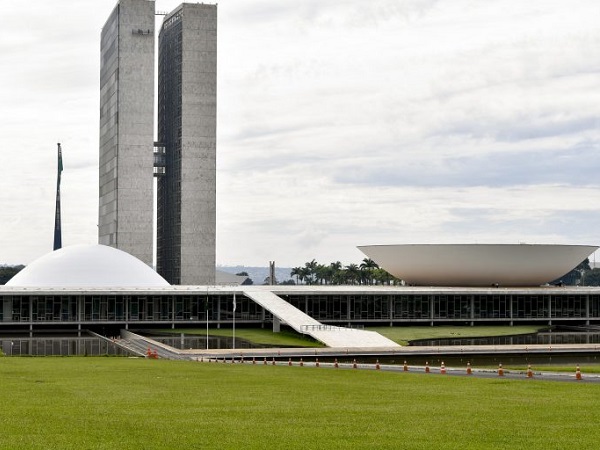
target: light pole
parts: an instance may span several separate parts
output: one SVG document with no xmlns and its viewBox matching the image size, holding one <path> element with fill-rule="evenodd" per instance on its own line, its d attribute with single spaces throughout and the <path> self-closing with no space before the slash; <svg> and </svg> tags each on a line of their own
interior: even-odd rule
<svg viewBox="0 0 600 450">
<path fill-rule="evenodd" d="M 233 295 L 233 349 L 235 349 L 235 325 L 236 307 L 236 295 L 234 290 Z"/>
<path fill-rule="evenodd" d="M 205 310 L 206 308 L 206 348 L 208 351 L 209 347 L 209 316 L 208 297 L 208 286 L 206 289 Z"/>
</svg>

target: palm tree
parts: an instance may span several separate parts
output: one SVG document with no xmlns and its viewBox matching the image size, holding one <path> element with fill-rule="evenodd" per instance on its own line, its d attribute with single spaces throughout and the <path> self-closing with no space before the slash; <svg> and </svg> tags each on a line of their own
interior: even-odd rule
<svg viewBox="0 0 600 450">
<path fill-rule="evenodd" d="M 296 284 L 299 284 L 300 280 L 301 272 L 301 268 L 299 267 L 293 267 L 290 273 L 291 278 L 292 277 L 296 276 Z"/>
<path fill-rule="evenodd" d="M 337 271 L 342 269 L 342 263 L 339 261 L 335 261 L 337 262 L 332 262 L 330 265 L 331 268 Z"/>
<path fill-rule="evenodd" d="M 388 272 L 383 269 L 379 268 L 375 269 L 374 269 L 372 273 L 373 279 L 376 283 L 377 284 L 385 284 L 390 285 L 393 278 Z"/>
<path fill-rule="evenodd" d="M 318 285 L 319 284 L 323 284 L 324 280 L 327 285 L 328 275 L 327 271 L 328 267 L 321 264 L 318 264 L 315 268 L 315 279 Z"/>
<path fill-rule="evenodd" d="M 312 284 L 312 274 L 311 270 L 307 267 L 304 267 L 300 268 L 300 280 L 302 280 L 307 284 L 311 285 Z"/>
<path fill-rule="evenodd" d="M 364 258 L 361 264 L 360 263 L 361 274 L 366 284 L 373 284 L 373 270 L 379 268 L 376 262 L 369 258 Z"/>
<path fill-rule="evenodd" d="M 316 270 L 317 271 L 317 275 L 320 280 L 326 284 L 331 284 L 335 273 L 334 269 L 330 266 L 323 265 L 319 265 Z"/>
<path fill-rule="evenodd" d="M 354 285 L 356 280 L 358 280 L 360 276 L 360 272 L 359 267 L 355 264 L 351 264 L 346 266 L 345 270 L 346 280 L 350 282 L 350 284 Z"/>
<path fill-rule="evenodd" d="M 345 278 L 343 267 L 341 261 L 332 262 L 329 266 L 330 274 L 330 283 L 333 284 L 339 285 L 344 283 L 344 276 Z"/>
<path fill-rule="evenodd" d="M 307 272 L 308 279 L 311 280 L 306 284 L 314 284 L 316 273 L 316 269 L 318 265 L 318 264 L 314 258 L 312 261 L 308 262 L 305 263 L 305 268 Z"/>
</svg>

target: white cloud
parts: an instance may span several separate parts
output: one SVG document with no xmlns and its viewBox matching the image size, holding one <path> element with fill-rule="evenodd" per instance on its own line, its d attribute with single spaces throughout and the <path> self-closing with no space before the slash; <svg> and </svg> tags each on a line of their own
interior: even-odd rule
<svg viewBox="0 0 600 450">
<path fill-rule="evenodd" d="M 363 258 L 356 245 L 375 243 L 442 242 L 597 242 L 593 230 L 598 227 L 598 163 L 600 83 L 598 58 L 600 3 L 590 0 L 559 1 L 445 2 L 426 0 L 361 2 L 352 0 L 282 2 L 277 0 L 230 0 L 219 3 L 218 148 L 218 262 L 224 264 L 263 264 L 274 259 L 281 265 L 297 265 L 309 260 L 354 262 Z M 65 154 L 63 189 L 64 243 L 96 242 L 97 188 L 99 43 L 100 29 L 114 6 L 111 0 L 86 1 L 35 1 L 4 8 L 0 44 L 5 69 L 0 74 L 0 121 L 3 133 L 3 176 L 0 182 L 0 262 L 27 262 L 51 249 L 56 142 L 62 141 Z M 179 0 L 157 0 L 156 9 L 168 11 L 179 5 Z"/>
</svg>

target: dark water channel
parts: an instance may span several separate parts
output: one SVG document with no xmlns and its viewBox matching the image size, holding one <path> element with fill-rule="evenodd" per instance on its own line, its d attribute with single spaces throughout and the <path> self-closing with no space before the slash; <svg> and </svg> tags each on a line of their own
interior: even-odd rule
<svg viewBox="0 0 600 450">
<path fill-rule="evenodd" d="M 472 338 L 455 338 L 433 339 L 416 340 L 410 342 L 410 346 L 462 346 L 485 345 L 530 345 L 577 344 L 600 344 L 600 333 L 596 331 L 594 332 L 584 332 L 562 331 L 547 331 L 530 334 L 509 336 L 484 337 Z"/>
<path fill-rule="evenodd" d="M 167 336 L 163 335 L 158 336 L 154 335 L 151 336 L 147 334 L 147 336 L 158 342 L 160 342 L 175 348 L 180 349 L 229 349 L 234 348 L 234 338 L 217 336 L 208 336 L 208 348 L 207 345 L 207 336 L 189 335 L 180 334 L 175 337 L 171 335 Z M 272 346 L 266 345 L 256 344 L 246 340 L 238 338 L 235 338 L 235 349 L 267 348 Z"/>
<path fill-rule="evenodd" d="M 0 338 L 0 348 L 5 356 L 11 356 L 116 356 L 127 356 L 130 354 L 124 351 L 119 347 L 108 341 L 95 337 L 88 336 L 84 337 L 61 337 L 54 336 L 50 337 L 20 337 Z"/>
<path fill-rule="evenodd" d="M 49 335 L 30 337 L 20 336 L 0 337 L 0 348 L 5 356 L 130 356 L 130 354 L 111 342 L 97 337 L 89 336 L 76 337 L 67 335 L 61 336 Z M 147 334 L 152 339 L 178 349 L 207 349 L 207 340 L 205 336 L 191 336 L 180 335 L 176 337 L 170 336 L 151 336 Z M 224 349 L 233 348 L 233 338 L 214 336 L 208 336 L 208 349 Z M 235 348 L 239 349 L 262 348 L 270 347 L 263 345 L 258 345 L 242 339 L 235 338 Z"/>
</svg>

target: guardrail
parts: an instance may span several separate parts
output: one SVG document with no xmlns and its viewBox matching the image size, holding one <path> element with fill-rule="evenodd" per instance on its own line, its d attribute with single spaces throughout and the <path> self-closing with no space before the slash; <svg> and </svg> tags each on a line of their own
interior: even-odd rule
<svg viewBox="0 0 600 450">
<path fill-rule="evenodd" d="M 302 332 L 305 333 L 311 331 L 357 331 L 361 330 L 361 328 L 353 327 L 352 328 L 348 327 L 342 327 L 333 325 L 319 324 L 312 324 L 310 325 L 302 325 L 301 328 Z M 362 329 L 364 329 L 363 325 Z"/>
</svg>

